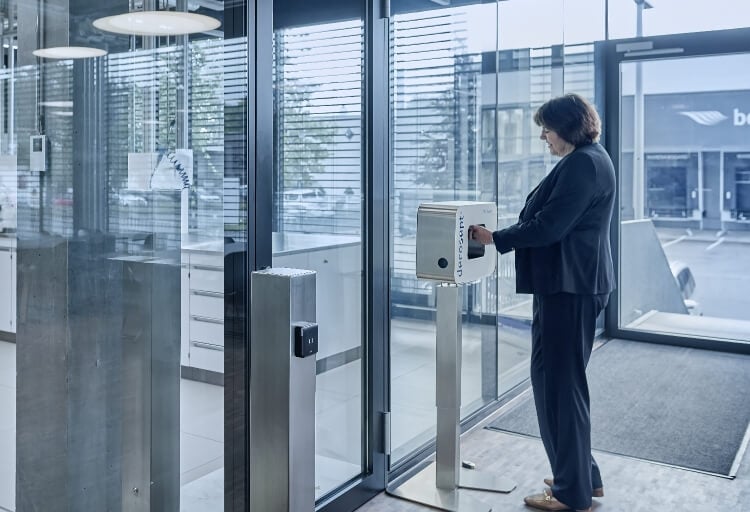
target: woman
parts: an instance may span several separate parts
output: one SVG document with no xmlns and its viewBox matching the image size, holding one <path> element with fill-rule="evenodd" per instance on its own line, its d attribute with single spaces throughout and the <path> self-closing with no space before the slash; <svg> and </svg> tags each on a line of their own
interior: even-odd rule
<svg viewBox="0 0 750 512">
<path fill-rule="evenodd" d="M 533 294 L 531 379 L 541 436 L 553 473 L 553 479 L 544 479 L 550 487 L 541 494 L 525 497 L 526 505 L 545 510 L 590 510 L 593 496 L 603 496 L 603 487 L 599 469 L 591 453 L 590 434 L 589 392 L 585 372 L 592 348 L 597 317 L 606 305 L 610 293 L 615 287 L 609 233 L 615 194 L 615 177 L 612 161 L 598 142 L 601 122 L 593 106 L 578 94 L 567 94 L 543 104 L 534 115 L 534 120 L 542 129 L 540 138 L 546 142 L 551 153 L 562 158 L 529 195 L 515 225 L 493 232 L 479 226 L 470 226 L 470 236 L 486 245 L 493 244 L 501 254 L 515 250 L 516 292 Z"/>
</svg>

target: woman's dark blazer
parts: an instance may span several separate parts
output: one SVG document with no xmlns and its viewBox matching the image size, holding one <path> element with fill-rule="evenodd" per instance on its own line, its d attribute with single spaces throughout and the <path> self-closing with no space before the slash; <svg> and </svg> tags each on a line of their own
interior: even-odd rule
<svg viewBox="0 0 750 512">
<path fill-rule="evenodd" d="M 578 146 L 574 151 L 562 158 L 553 169 L 528 196 L 517 224 L 494 232 L 493 239 L 498 252 L 505 253 L 515 249 L 516 281 L 517 293 L 551 294 L 563 292 L 578 294 L 599 294 L 611 292 L 615 287 L 615 281 L 609 235 L 616 188 L 613 164 L 607 153 L 599 143 Z"/>
</svg>

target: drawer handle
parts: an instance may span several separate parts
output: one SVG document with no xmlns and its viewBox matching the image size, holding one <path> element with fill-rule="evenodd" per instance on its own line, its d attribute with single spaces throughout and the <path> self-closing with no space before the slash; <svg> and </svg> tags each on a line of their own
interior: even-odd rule
<svg viewBox="0 0 750 512">
<path fill-rule="evenodd" d="M 212 266 L 206 265 L 192 264 L 194 265 L 191 265 L 192 268 L 198 270 L 205 270 L 210 271 L 223 272 L 223 267 Z"/>
<path fill-rule="evenodd" d="M 223 325 L 224 323 L 223 319 L 218 319 L 196 315 L 191 315 L 191 319 L 194 320 L 203 322 Z"/>
<path fill-rule="evenodd" d="M 198 348 L 202 348 L 215 351 L 219 351 L 223 352 L 224 351 L 224 347 L 219 345 L 216 345 L 209 343 L 197 341 L 192 341 L 193 345 Z"/>
<path fill-rule="evenodd" d="M 199 290 L 191 290 L 191 293 L 194 295 L 210 297 L 217 298 L 223 298 L 224 294 L 220 292 L 215 292 Z"/>
</svg>

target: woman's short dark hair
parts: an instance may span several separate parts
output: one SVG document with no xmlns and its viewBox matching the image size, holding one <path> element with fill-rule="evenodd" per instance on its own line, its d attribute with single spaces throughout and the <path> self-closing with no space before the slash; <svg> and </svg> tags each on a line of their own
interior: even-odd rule
<svg viewBox="0 0 750 512">
<path fill-rule="evenodd" d="M 601 131 L 601 121 L 594 107 L 583 97 L 573 92 L 559 97 L 551 99 L 538 108 L 534 116 L 534 121 L 537 125 L 556 132 L 561 138 L 577 147 L 598 141 Z"/>
</svg>

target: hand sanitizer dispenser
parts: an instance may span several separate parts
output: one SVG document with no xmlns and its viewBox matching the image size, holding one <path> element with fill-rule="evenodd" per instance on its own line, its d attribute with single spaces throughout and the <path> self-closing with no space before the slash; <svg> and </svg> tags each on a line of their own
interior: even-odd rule
<svg viewBox="0 0 750 512">
<path fill-rule="evenodd" d="M 481 225 L 490 230 L 495 230 L 497 211 L 495 203 L 481 202 L 450 201 L 435 203 L 423 203 L 418 207 L 417 217 L 416 270 L 418 278 L 440 281 L 435 287 L 435 307 L 436 330 L 435 370 L 436 422 L 437 426 L 435 462 L 396 487 L 388 488 L 389 494 L 445 511 L 470 510 L 480 512 L 491 512 L 492 508 L 485 502 L 479 502 L 460 489 L 472 489 L 508 493 L 516 487 L 515 482 L 475 469 L 462 468 L 460 454 L 460 432 L 463 307 L 461 285 L 477 281 L 493 272 L 498 257 L 494 246 L 487 247 L 469 238 L 469 225 Z"/>
<path fill-rule="evenodd" d="M 493 246 L 486 247 L 479 242 L 469 239 L 469 225 L 481 225 L 490 230 L 496 229 L 497 209 L 495 203 L 483 202 L 448 201 L 446 202 L 424 203 L 419 206 L 417 216 L 416 272 L 419 278 L 458 284 L 474 282 L 492 273 L 496 265 L 497 254 Z"/>
</svg>

